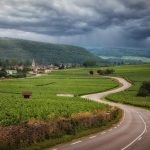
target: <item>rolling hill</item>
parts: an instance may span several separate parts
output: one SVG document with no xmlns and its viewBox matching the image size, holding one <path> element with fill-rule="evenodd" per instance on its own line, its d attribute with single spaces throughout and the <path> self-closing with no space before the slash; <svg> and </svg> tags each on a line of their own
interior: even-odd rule
<svg viewBox="0 0 150 150">
<path fill-rule="evenodd" d="M 90 51 L 100 56 L 107 56 L 116 57 L 131 56 L 147 57 L 149 57 L 150 59 L 150 48 L 123 48 L 119 47 L 121 48 L 117 47 L 115 48 L 107 47 L 99 47 L 95 48 L 89 48 L 89 52 Z"/>
<path fill-rule="evenodd" d="M 98 47 L 96 48 L 88 48 L 88 50 L 94 54 L 98 55 L 101 58 L 113 63 L 115 62 L 122 63 L 133 64 L 150 63 L 150 49 L 146 48 L 116 48 L 102 47 Z"/>
<path fill-rule="evenodd" d="M 21 61 L 25 61 L 27 60 L 31 61 L 33 58 L 35 59 L 37 63 L 47 64 L 54 63 L 76 63 L 80 64 L 88 60 L 94 60 L 98 63 L 103 62 L 102 59 L 91 53 L 85 49 L 80 47 L 68 45 L 52 44 L 47 43 L 39 42 L 25 40 L 6 38 L 0 38 L 0 59 L 16 59 Z"/>
</svg>

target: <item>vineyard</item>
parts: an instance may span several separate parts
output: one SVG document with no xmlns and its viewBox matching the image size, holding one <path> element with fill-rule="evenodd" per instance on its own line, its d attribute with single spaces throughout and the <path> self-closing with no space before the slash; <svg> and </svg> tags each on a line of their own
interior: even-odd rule
<svg viewBox="0 0 150 150">
<path fill-rule="evenodd" d="M 70 117 L 73 113 L 84 112 L 91 112 L 97 109 L 106 110 L 110 109 L 109 106 L 102 104 L 82 99 L 78 96 L 80 95 L 93 92 L 98 92 L 106 90 L 114 87 L 118 85 L 115 81 L 97 76 L 92 77 L 88 75 L 88 69 L 74 69 L 72 70 L 57 71 L 45 76 L 36 78 L 32 78 L 12 80 L 1 80 L 0 83 L 0 121 L 0 125 L 5 126 L 16 124 L 26 121 L 30 120 L 32 118 L 41 119 L 46 120 L 52 116 L 59 117 L 57 116 Z M 32 97 L 29 101 L 22 98 L 21 92 L 25 90 L 32 91 Z M 72 98 L 61 97 L 57 97 L 56 94 L 61 94 L 67 93 L 76 95 Z"/>
<path fill-rule="evenodd" d="M 150 64 L 146 64 L 144 65 L 134 65 L 122 66 L 114 67 L 114 68 L 116 71 L 116 76 L 121 76 L 131 81 L 133 85 L 132 87 L 127 90 L 123 92 L 118 93 L 108 96 L 109 101 L 110 100 L 133 105 L 143 107 L 150 109 L 150 96 L 144 97 L 137 96 L 138 91 L 143 81 L 150 81 Z"/>
</svg>

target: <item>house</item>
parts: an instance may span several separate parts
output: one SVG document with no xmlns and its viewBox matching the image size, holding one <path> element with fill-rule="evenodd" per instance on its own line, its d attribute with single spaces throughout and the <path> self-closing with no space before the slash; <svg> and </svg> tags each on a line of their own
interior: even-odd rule
<svg viewBox="0 0 150 150">
<path fill-rule="evenodd" d="M 17 70 L 6 70 L 7 74 L 10 75 L 16 75 L 17 74 Z"/>
<path fill-rule="evenodd" d="M 31 67 L 32 71 L 29 72 L 29 73 L 34 75 L 41 74 L 46 74 L 52 72 L 54 70 L 58 70 L 59 68 L 59 67 L 52 64 L 48 65 L 40 65 L 36 64 L 34 59 L 33 59 Z"/>
<path fill-rule="evenodd" d="M 41 74 L 45 74 L 46 73 L 44 68 L 38 68 L 37 71 L 37 73 Z"/>
</svg>

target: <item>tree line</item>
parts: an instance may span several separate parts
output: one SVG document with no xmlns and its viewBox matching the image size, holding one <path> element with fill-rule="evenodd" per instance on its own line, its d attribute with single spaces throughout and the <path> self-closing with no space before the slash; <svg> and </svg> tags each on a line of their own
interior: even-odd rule
<svg viewBox="0 0 150 150">
<path fill-rule="evenodd" d="M 29 60 L 23 61 L 15 59 L 6 59 L 4 60 L 0 59 L 0 66 L 4 68 L 12 67 L 13 66 L 17 66 L 15 65 L 19 66 L 23 66 L 21 65 L 26 66 L 30 66 L 31 65 L 31 61 Z"/>
<path fill-rule="evenodd" d="M 116 71 L 113 69 L 100 69 L 96 71 L 97 74 L 102 75 L 110 75 L 114 73 Z M 90 70 L 89 73 L 90 75 L 94 75 L 96 73 L 92 70 Z"/>
</svg>

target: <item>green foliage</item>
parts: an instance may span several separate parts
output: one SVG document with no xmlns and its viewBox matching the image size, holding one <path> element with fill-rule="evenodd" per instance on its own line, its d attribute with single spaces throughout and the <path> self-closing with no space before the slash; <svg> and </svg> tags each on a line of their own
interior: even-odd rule
<svg viewBox="0 0 150 150">
<path fill-rule="evenodd" d="M 65 69 L 65 67 L 63 63 L 59 68 L 60 69 Z"/>
<path fill-rule="evenodd" d="M 84 62 L 83 65 L 85 67 L 97 66 L 96 65 L 96 61 L 94 60 L 88 60 Z"/>
<path fill-rule="evenodd" d="M 14 59 L 8 59 L 10 60 L 6 59 L 2 59 L 2 61 L 0 58 L 0 66 L 4 67 L 5 68 L 11 68 L 16 65 L 22 65 L 27 66 L 31 66 L 31 61 L 27 60 L 28 61 L 21 61 L 19 58 L 18 60 Z M 3 55 L 4 55 L 4 54 L 3 53 Z"/>
<path fill-rule="evenodd" d="M 137 95 L 140 96 L 144 96 L 142 97 L 149 96 L 150 96 L 150 81 L 144 81 L 141 86 L 139 90 Z"/>
<path fill-rule="evenodd" d="M 27 63 L 27 65 L 30 60 L 31 62 L 33 58 L 35 59 L 37 63 L 42 64 L 48 64 L 55 63 L 59 64 L 64 63 L 72 63 L 81 64 L 87 60 L 94 60 L 99 63 L 103 61 L 100 58 L 89 52 L 85 49 L 80 47 L 67 45 L 52 44 L 46 43 L 29 41 L 25 40 L 21 40 L 5 38 L 0 38 L 0 58 L 4 60 L 9 59 L 9 60 L 13 59 L 14 60 L 13 63 L 15 64 L 17 59 L 18 60 L 22 61 L 21 60 Z"/>
<path fill-rule="evenodd" d="M 90 70 L 92 71 L 89 71 L 90 76 L 91 75 L 94 75 L 94 71 Z"/>
<path fill-rule="evenodd" d="M 26 73 L 22 72 L 18 72 L 16 75 L 12 75 L 11 77 L 18 78 L 25 78 L 27 76 Z"/>
<path fill-rule="evenodd" d="M 114 73 L 115 71 L 112 69 L 105 69 L 101 70 L 97 70 L 97 73 L 100 75 L 109 75 Z"/>
<path fill-rule="evenodd" d="M 0 79 L 2 77 L 6 77 L 7 75 L 7 73 L 5 69 L 1 69 L 3 70 L 0 70 Z"/>
</svg>

